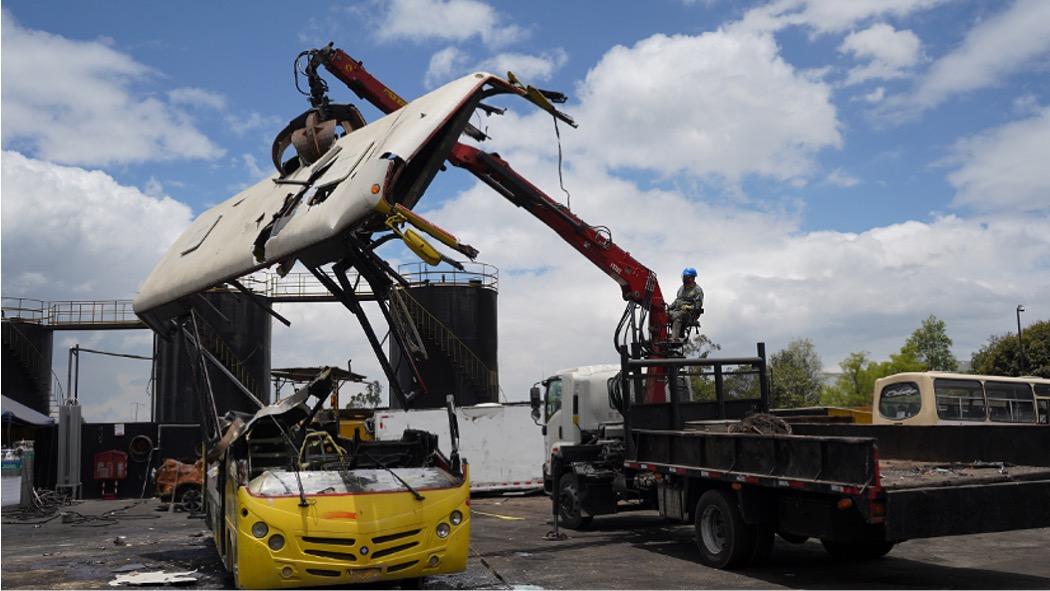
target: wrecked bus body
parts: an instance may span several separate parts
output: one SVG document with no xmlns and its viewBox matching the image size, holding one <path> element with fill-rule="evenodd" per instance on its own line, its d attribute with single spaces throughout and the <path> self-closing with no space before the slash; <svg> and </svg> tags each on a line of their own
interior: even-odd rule
<svg viewBox="0 0 1050 591">
<path fill-rule="evenodd" d="M 399 441 L 368 441 L 339 437 L 337 421 L 319 425 L 314 419 L 333 387 L 327 371 L 290 397 L 260 410 L 246 423 L 238 417 L 230 419 L 224 443 L 214 447 L 207 482 L 207 518 L 218 549 L 238 588 L 308 587 L 418 577 L 465 570 L 469 542 L 469 479 L 466 466 L 442 456 L 434 434 L 408 430 Z"/>
<path fill-rule="evenodd" d="M 534 90 L 482 72 L 458 79 L 365 126 L 362 119 L 343 126 L 351 130 L 323 149 L 280 164 L 281 137 L 274 143 L 279 172 L 201 214 L 177 240 L 145 280 L 134 302 L 135 313 L 162 338 L 183 339 L 194 374 L 208 452 L 206 510 L 217 549 L 237 586 L 257 588 L 313 586 L 412 578 L 464 570 L 469 542 L 469 468 L 458 452 L 458 424 L 450 395 L 447 404 L 451 450 L 447 458 L 438 451 L 436 435 L 407 430 L 401 440 L 377 442 L 340 437 L 338 425 L 319 424 L 316 415 L 332 386 L 326 371 L 292 397 L 267 407 L 204 345 L 202 325 L 228 321 L 199 294 L 227 283 L 284 324 L 289 322 L 239 282 L 244 275 L 275 265 L 279 274 L 301 263 L 357 318 L 402 408 L 427 389 L 414 364 L 428 353 L 410 324 L 390 302 L 405 281 L 374 250 L 391 239 L 400 239 L 427 263 L 453 262 L 405 224 L 409 224 L 451 249 L 473 259 L 478 251 L 411 211 L 464 133 L 484 138 L 468 121 L 483 99 L 499 94 L 515 94 L 563 118 Z M 403 390 L 356 292 L 359 280 L 365 281 L 414 377 L 410 386 Z M 210 384 L 227 378 L 260 408 L 253 416 L 219 416 Z M 358 275 L 356 283 L 346 275 L 352 268 Z"/>
</svg>

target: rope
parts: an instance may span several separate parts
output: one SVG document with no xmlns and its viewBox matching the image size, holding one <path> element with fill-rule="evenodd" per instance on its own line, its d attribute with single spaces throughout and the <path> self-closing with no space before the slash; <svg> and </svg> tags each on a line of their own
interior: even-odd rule
<svg viewBox="0 0 1050 591">
<path fill-rule="evenodd" d="M 559 185 L 561 189 L 565 194 L 567 199 L 566 204 L 567 209 L 571 209 L 571 195 L 568 190 L 564 187 L 563 176 L 563 157 L 560 133 L 557 116 L 551 118 L 553 118 L 558 150 L 558 169 Z"/>
</svg>

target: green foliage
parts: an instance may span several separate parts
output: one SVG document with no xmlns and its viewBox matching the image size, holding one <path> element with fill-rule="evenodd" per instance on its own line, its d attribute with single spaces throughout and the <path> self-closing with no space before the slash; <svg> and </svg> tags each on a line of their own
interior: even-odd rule
<svg viewBox="0 0 1050 591">
<path fill-rule="evenodd" d="M 803 338 L 791 341 L 786 347 L 773 355 L 770 360 L 772 405 L 776 408 L 793 408 L 817 405 L 820 401 L 822 386 L 822 363 L 811 340 Z"/>
<path fill-rule="evenodd" d="M 821 403 L 825 405 L 854 407 L 858 406 L 869 407 L 872 401 L 874 384 L 877 379 L 898 373 L 923 371 L 927 370 L 926 364 L 918 359 L 914 350 L 906 345 L 897 353 L 891 355 L 888 361 L 876 362 L 869 359 L 867 352 L 853 352 L 839 364 L 843 372 L 832 385 L 825 387 L 821 395 Z"/>
<path fill-rule="evenodd" d="M 691 383 L 692 395 L 692 400 L 712 401 L 716 399 L 716 391 L 713 377 L 698 375 L 701 368 L 689 368 L 691 374 L 688 378 Z M 708 358 L 713 352 L 721 350 L 721 346 L 716 343 L 705 334 L 697 334 L 683 345 L 683 354 L 689 358 Z"/>
<path fill-rule="evenodd" d="M 958 371 L 958 363 L 951 351 L 952 341 L 947 335 L 945 322 L 931 314 L 911 335 L 907 340 L 903 349 L 911 351 L 917 359 L 925 364 L 930 370 L 943 371 Z"/>
<path fill-rule="evenodd" d="M 346 408 L 374 408 L 379 405 L 382 400 L 382 384 L 377 380 L 373 381 L 365 382 L 365 390 L 354 394 L 347 403 Z"/>
<path fill-rule="evenodd" d="M 972 355 L 971 362 L 971 372 L 979 374 L 1010 376 L 1033 375 L 1050 379 L 1050 321 L 1039 321 L 1027 327 L 1022 331 L 1023 361 L 1016 334 L 992 335 L 984 346 Z"/>
</svg>

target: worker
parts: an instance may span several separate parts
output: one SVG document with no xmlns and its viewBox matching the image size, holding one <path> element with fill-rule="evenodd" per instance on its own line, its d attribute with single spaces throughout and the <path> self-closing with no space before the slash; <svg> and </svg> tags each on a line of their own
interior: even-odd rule
<svg viewBox="0 0 1050 591">
<path fill-rule="evenodd" d="M 682 272 L 682 285 L 678 290 L 676 298 L 669 308 L 670 317 L 672 322 L 671 336 L 674 341 L 682 339 L 685 328 L 693 324 L 702 312 L 704 293 L 701 287 L 696 283 L 697 273 L 696 268 L 686 267 Z"/>
</svg>

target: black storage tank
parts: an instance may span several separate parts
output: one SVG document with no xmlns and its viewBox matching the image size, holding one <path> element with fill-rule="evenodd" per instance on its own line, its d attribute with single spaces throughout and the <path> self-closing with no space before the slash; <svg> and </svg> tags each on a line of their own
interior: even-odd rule
<svg viewBox="0 0 1050 591">
<path fill-rule="evenodd" d="M 261 308 L 239 293 L 225 290 L 212 290 L 202 294 L 216 310 L 202 310 L 198 327 L 205 347 L 228 368 L 266 405 L 270 400 L 271 317 Z M 192 347 L 185 346 L 183 339 L 175 337 L 167 339 L 154 336 L 154 421 L 160 423 L 199 423 L 201 417 L 190 355 L 196 354 Z M 231 410 L 253 413 L 259 408 L 215 368 L 208 366 L 217 409 L 220 416 Z"/>
<path fill-rule="evenodd" d="M 52 372 L 53 330 L 39 323 L 16 320 L 3 320 L 2 325 L 2 387 L 3 395 L 46 415 L 50 412 L 52 389 Z"/>
<path fill-rule="evenodd" d="M 420 372 L 429 392 L 412 402 L 412 408 L 435 408 L 444 406 L 446 395 L 451 392 L 458 407 L 499 401 L 497 354 L 497 315 L 498 271 L 494 266 L 477 263 L 464 263 L 465 271 L 439 267 L 426 267 L 422 264 L 402 265 L 399 271 L 413 286 L 399 291 L 430 358 L 419 363 Z M 407 363 L 401 363 L 401 349 L 390 339 L 390 358 L 402 389 L 407 392 L 412 387 L 411 370 Z M 391 394 L 390 407 L 399 408 L 400 402 Z"/>
</svg>

